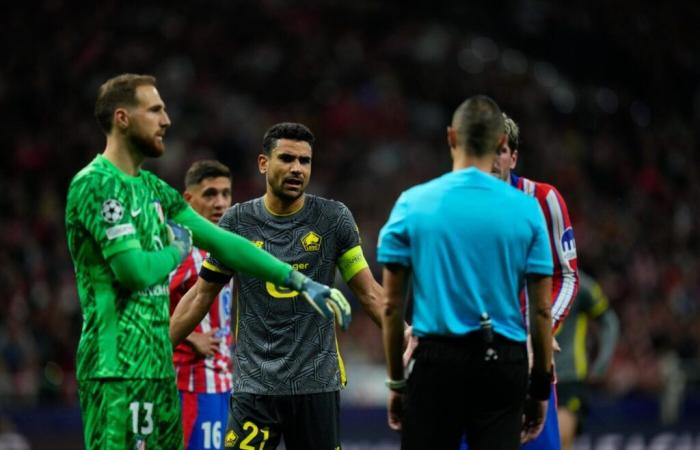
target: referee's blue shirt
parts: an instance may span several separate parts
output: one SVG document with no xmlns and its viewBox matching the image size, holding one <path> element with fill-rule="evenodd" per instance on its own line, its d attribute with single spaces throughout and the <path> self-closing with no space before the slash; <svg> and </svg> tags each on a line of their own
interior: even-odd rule
<svg viewBox="0 0 700 450">
<path fill-rule="evenodd" d="M 460 336 L 479 329 L 479 317 L 483 311 L 491 316 L 494 332 L 516 341 L 526 341 L 526 326 L 520 310 L 519 294 L 524 285 L 526 274 L 553 275 L 552 255 L 543 214 L 536 200 L 493 176 L 473 167 L 449 173 L 403 192 L 395 204 L 388 221 L 380 232 L 377 260 L 383 264 L 395 263 L 412 269 L 413 303 L 413 330 L 415 335 Z"/>
</svg>

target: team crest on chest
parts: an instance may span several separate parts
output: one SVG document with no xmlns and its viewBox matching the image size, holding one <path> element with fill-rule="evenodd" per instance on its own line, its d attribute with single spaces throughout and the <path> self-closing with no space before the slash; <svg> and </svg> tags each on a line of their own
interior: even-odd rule
<svg viewBox="0 0 700 450">
<path fill-rule="evenodd" d="M 301 240 L 302 245 L 306 252 L 318 251 L 320 250 L 321 242 L 321 237 L 313 231 L 309 231 Z"/>
</svg>

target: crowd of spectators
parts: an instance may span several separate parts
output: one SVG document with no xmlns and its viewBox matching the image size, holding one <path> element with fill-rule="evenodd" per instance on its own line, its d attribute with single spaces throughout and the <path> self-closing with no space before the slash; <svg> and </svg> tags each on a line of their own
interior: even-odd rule
<svg viewBox="0 0 700 450">
<path fill-rule="evenodd" d="M 0 20 L 6 54 L 0 72 L 0 135 L 4 148 L 0 174 L 0 399 L 24 403 L 76 403 L 75 358 L 81 315 L 62 221 L 69 178 L 104 148 L 104 139 L 91 113 L 98 86 L 109 77 L 122 72 L 154 73 L 174 124 L 166 136 L 167 155 L 145 166 L 181 189 L 184 172 L 193 160 L 215 157 L 233 167 L 235 201 L 246 200 L 265 191 L 255 165 L 263 131 L 280 120 L 305 122 L 317 135 L 310 192 L 343 201 L 353 212 L 362 234 L 366 256 L 378 277 L 381 269 L 375 262 L 376 237 L 400 191 L 451 169 L 444 135 L 450 112 L 466 97 L 479 92 L 490 95 L 521 125 L 522 143 L 518 173 L 556 185 L 568 202 L 575 231 L 580 267 L 598 278 L 621 319 L 621 340 L 605 384 L 610 393 L 661 392 L 667 378 L 660 362 L 671 351 L 687 369 L 697 365 L 700 336 L 700 196 L 698 134 L 700 115 L 700 80 L 692 17 L 698 17 L 696 5 L 684 14 L 662 5 L 656 10 L 640 7 L 624 18 L 619 9 L 634 2 L 574 2 L 566 7 L 530 1 L 487 7 L 452 1 L 412 10 L 373 0 L 315 2 L 306 6 L 280 0 L 135 3 L 106 0 L 79 10 L 60 0 L 15 4 Z M 380 333 L 357 307 L 356 319 L 341 344 L 352 360 L 382 365 Z"/>
</svg>

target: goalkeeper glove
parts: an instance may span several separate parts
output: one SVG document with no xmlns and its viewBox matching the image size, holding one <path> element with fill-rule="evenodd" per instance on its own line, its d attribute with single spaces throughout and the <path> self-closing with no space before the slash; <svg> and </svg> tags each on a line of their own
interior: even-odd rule
<svg viewBox="0 0 700 450">
<path fill-rule="evenodd" d="M 187 257 L 191 250 L 192 246 L 192 234 L 189 228 L 178 224 L 169 219 L 166 225 L 168 231 L 169 243 L 174 246 L 179 252 L 181 261 Z"/>
<path fill-rule="evenodd" d="M 351 309 L 350 305 L 342 293 L 338 290 L 317 282 L 297 271 L 293 269 L 290 273 L 287 279 L 287 285 L 300 293 L 315 310 L 324 317 L 328 319 L 335 317 L 336 321 L 342 330 L 347 330 L 351 320 Z"/>
</svg>

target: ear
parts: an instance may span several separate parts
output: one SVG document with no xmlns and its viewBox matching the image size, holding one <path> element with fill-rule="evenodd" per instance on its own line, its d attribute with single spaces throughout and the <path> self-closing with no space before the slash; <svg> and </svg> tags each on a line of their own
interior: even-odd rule
<svg viewBox="0 0 700 450">
<path fill-rule="evenodd" d="M 122 131 L 127 129 L 129 125 L 129 114 L 126 108 L 118 108 L 114 110 L 113 121 L 113 126 Z"/>
<path fill-rule="evenodd" d="M 259 154 L 258 157 L 258 164 L 259 172 L 262 174 L 266 174 L 268 169 L 268 163 L 269 159 L 267 155 L 263 154 Z"/>
<path fill-rule="evenodd" d="M 455 149 L 457 146 L 457 140 L 456 131 L 452 126 L 448 126 L 447 129 L 447 141 L 448 145 L 451 149 Z"/>
<path fill-rule="evenodd" d="M 513 150 L 511 156 L 511 160 L 510 169 L 512 170 L 516 168 L 518 157 L 518 152 L 517 150 Z"/>
<path fill-rule="evenodd" d="M 193 194 L 190 192 L 186 190 L 183 194 L 183 199 L 184 197 L 185 201 L 189 203 L 193 197 Z"/>
</svg>

